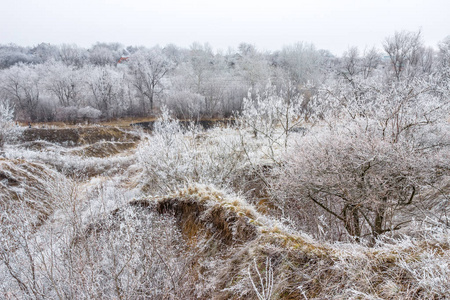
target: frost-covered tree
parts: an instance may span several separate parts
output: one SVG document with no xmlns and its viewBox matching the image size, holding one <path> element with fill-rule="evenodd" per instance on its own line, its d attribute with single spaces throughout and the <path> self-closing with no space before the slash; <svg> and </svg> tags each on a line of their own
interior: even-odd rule
<svg viewBox="0 0 450 300">
<path fill-rule="evenodd" d="M 339 225 L 329 225 L 332 230 L 341 228 L 358 240 L 367 236 L 374 238 L 386 232 L 397 230 L 415 218 L 425 218 L 426 214 L 417 214 L 416 208 L 422 206 L 432 210 L 436 201 L 442 197 L 448 172 L 445 162 L 449 154 L 448 116 L 450 112 L 449 92 L 441 86 L 440 73 L 432 76 L 420 73 L 393 81 L 384 80 L 382 72 L 376 71 L 366 79 L 364 73 L 350 72 L 356 64 L 347 64 L 348 73 L 321 87 L 318 93 L 310 103 L 312 113 L 311 120 L 316 120 L 318 127 L 306 138 L 299 138 L 296 145 L 288 153 L 285 161 L 280 168 L 281 185 L 276 188 L 286 193 L 282 197 L 287 212 L 299 212 L 298 218 L 314 217 L 304 224 L 311 224 L 310 231 L 320 225 L 319 217 L 321 213 Z M 336 230 L 333 237 L 338 239 L 342 231 Z M 308 202 L 315 206 L 305 207 Z M 358 58 L 354 52 L 351 57 Z M 434 194 L 433 199 L 427 197 Z"/>
<path fill-rule="evenodd" d="M 448 92 L 441 85 L 441 75 L 437 74 L 433 76 L 420 76 L 398 81 L 385 81 L 379 73 L 365 80 L 362 76 L 353 77 L 351 81 L 338 79 L 322 86 L 317 95 L 311 103 L 311 108 L 315 111 L 315 115 L 330 125 L 348 120 L 364 119 L 374 127 L 383 138 L 396 142 L 402 139 L 409 139 L 410 135 L 419 132 L 423 129 L 435 128 L 435 124 L 442 123 L 449 109 Z"/>
<path fill-rule="evenodd" d="M 58 59 L 68 66 L 82 67 L 83 66 L 88 63 L 88 58 L 86 50 L 81 48 L 74 44 L 62 44 L 59 48 L 59 50 Z"/>
<path fill-rule="evenodd" d="M 48 43 L 41 43 L 36 46 L 30 49 L 30 51 L 29 51 L 33 58 L 33 62 L 36 63 L 44 63 L 50 60 L 58 59 L 58 55 L 59 49 L 55 46 Z"/>
<path fill-rule="evenodd" d="M 168 73 L 173 67 L 173 63 L 167 58 L 162 49 L 158 47 L 155 47 L 150 50 L 142 49 L 136 52 L 131 55 L 128 62 L 131 81 L 133 86 L 137 92 L 137 97 L 140 97 L 141 111 L 143 113 L 152 113 L 155 102 L 161 95 L 164 89 L 164 79 Z"/>
<path fill-rule="evenodd" d="M 443 40 L 443 41 L 439 43 L 438 63 L 437 70 L 438 68 L 440 75 L 441 73 L 441 79 L 440 81 L 443 88 L 449 90 L 450 88 L 450 35 Z"/>
<path fill-rule="evenodd" d="M 9 69 L 4 71 L 2 75 L 2 81 L 1 85 L 2 89 L 8 98 L 14 101 L 15 106 L 18 111 L 17 112 L 22 118 L 31 120 L 32 121 L 36 121 L 38 117 L 38 107 L 41 102 L 42 83 L 42 79 L 39 73 L 37 66 L 29 66 L 21 64 L 12 67 Z"/>
<path fill-rule="evenodd" d="M 276 62 L 278 66 L 284 69 L 288 72 L 290 81 L 296 85 L 303 85 L 311 82 L 315 83 L 320 81 L 320 77 L 321 67 L 324 57 L 318 52 L 313 44 L 303 43 L 298 43 L 294 45 L 284 47 L 278 55 Z"/>
<path fill-rule="evenodd" d="M 21 63 L 29 63 L 33 61 L 32 57 L 29 53 L 29 48 L 22 47 L 12 44 L 6 45 L 0 45 L 0 69 L 6 69 L 16 64 Z"/>
<path fill-rule="evenodd" d="M 383 47 L 389 58 L 389 65 L 388 72 L 391 72 L 396 80 L 400 80 L 403 78 L 412 78 L 420 72 L 429 72 L 431 69 L 433 54 L 432 50 L 424 48 L 421 32 L 414 32 L 402 31 L 400 32 L 395 32 L 394 36 L 387 37 L 383 43 Z"/>
<path fill-rule="evenodd" d="M 4 144 L 9 141 L 13 139 L 18 133 L 18 129 L 14 122 L 14 109 L 12 105 L 6 100 L 2 100 L 0 103 L 0 149 L 2 149 Z"/>
<path fill-rule="evenodd" d="M 283 205 L 286 215 L 294 219 L 298 227 L 311 232 L 316 232 L 318 226 L 322 226 L 320 216 L 324 215 L 328 223 L 327 238 L 340 239 L 345 237 L 344 231 L 357 240 L 367 237 L 374 238 L 388 232 L 398 230 L 407 225 L 414 219 L 425 219 L 427 214 L 419 213 L 416 209 L 429 209 L 437 204 L 438 198 L 443 196 L 441 191 L 449 174 L 445 169 L 445 157 L 448 157 L 448 149 L 440 148 L 425 151 L 415 147 L 414 142 L 405 141 L 392 143 L 369 131 L 364 130 L 364 126 L 348 125 L 329 129 L 323 128 L 302 138 L 296 138 L 296 144 L 288 152 L 282 165 L 275 186 L 278 194 L 283 200 Z"/>
<path fill-rule="evenodd" d="M 106 66 L 104 67 L 93 67 L 85 69 L 84 72 L 86 74 L 87 82 L 90 92 L 89 96 L 90 100 L 89 105 L 101 111 L 105 117 L 116 117 L 122 114 L 127 108 L 125 100 L 127 96 L 127 86 L 124 78 L 124 74 L 114 68 Z"/>
<path fill-rule="evenodd" d="M 93 65 L 102 66 L 110 65 L 111 66 L 115 65 L 123 54 L 123 46 L 118 43 L 97 43 L 88 51 L 89 55 L 89 60 Z"/>
<path fill-rule="evenodd" d="M 447 36 L 444 40 L 439 43 L 439 58 L 440 64 L 444 67 L 449 67 L 450 65 L 450 36 Z"/>
<path fill-rule="evenodd" d="M 202 45 L 195 43 L 190 48 L 189 64 L 188 64 L 186 69 L 191 91 L 192 89 L 197 93 L 205 96 L 204 111 L 211 116 L 211 115 L 220 110 L 221 103 L 225 92 L 226 83 L 227 81 L 223 79 L 226 75 L 224 72 L 226 64 L 220 55 L 214 55 L 210 45 L 206 44 Z"/>
<path fill-rule="evenodd" d="M 275 153 L 277 148 L 286 148 L 291 132 L 299 129 L 299 125 L 304 121 L 303 117 L 302 108 L 303 97 L 291 86 L 284 86 L 285 89 L 278 92 L 275 86 L 267 85 L 266 89 L 262 92 L 257 91 L 253 96 L 250 90 L 248 97 L 244 99 L 242 112 L 238 115 L 237 120 L 241 128 L 249 128 L 253 133 L 254 137 L 262 139 L 269 150 L 268 154 L 270 158 L 275 159 Z"/>
<path fill-rule="evenodd" d="M 254 46 L 245 43 L 241 43 L 239 46 L 238 58 L 236 60 L 236 67 L 235 65 L 237 75 L 245 81 L 248 88 L 250 88 L 254 90 L 258 89 L 263 90 L 271 75 L 270 72 L 270 67 L 268 62 L 265 56 L 258 52 Z"/>
<path fill-rule="evenodd" d="M 233 64 L 226 57 L 219 53 L 214 54 L 209 45 L 192 44 L 186 61 L 180 63 L 171 75 L 170 86 L 170 91 L 167 92 L 167 97 L 170 99 L 172 91 L 174 94 L 187 92 L 203 97 L 203 101 L 200 108 L 200 117 L 230 117 L 233 111 L 241 110 L 242 99 L 245 97 L 248 87 L 238 70 L 237 63 Z M 190 105 L 186 102 L 186 106 Z"/>
<path fill-rule="evenodd" d="M 59 104 L 64 107 L 69 106 L 77 106 L 80 101 L 81 89 L 84 88 L 82 78 L 79 71 L 74 69 L 74 67 L 68 66 L 60 62 L 53 61 L 46 64 L 45 68 L 46 70 L 45 74 L 44 74 L 46 81 L 45 85 L 47 90 L 58 99 Z"/>
<path fill-rule="evenodd" d="M 341 77 L 351 83 L 353 82 L 354 78 L 359 76 L 365 79 L 371 77 L 376 70 L 379 65 L 381 61 L 381 57 L 377 50 L 374 48 L 365 51 L 361 57 L 357 47 L 350 47 L 343 55 L 338 66 L 337 73 L 339 77 Z"/>
</svg>

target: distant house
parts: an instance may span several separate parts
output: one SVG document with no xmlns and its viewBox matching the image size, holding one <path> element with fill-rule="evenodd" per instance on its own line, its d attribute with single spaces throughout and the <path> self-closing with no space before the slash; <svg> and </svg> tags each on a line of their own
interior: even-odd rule
<svg viewBox="0 0 450 300">
<path fill-rule="evenodd" d="M 122 63 L 126 62 L 129 58 L 130 57 L 126 57 L 122 56 L 118 61 L 117 63 L 119 64 Z"/>
</svg>

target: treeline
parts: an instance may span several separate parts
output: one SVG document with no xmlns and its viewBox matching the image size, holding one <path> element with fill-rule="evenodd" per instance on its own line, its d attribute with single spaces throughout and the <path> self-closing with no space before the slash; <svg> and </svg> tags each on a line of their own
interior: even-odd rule
<svg viewBox="0 0 450 300">
<path fill-rule="evenodd" d="M 11 103 L 15 106 L 16 119 L 24 121 L 70 121 L 75 122 L 124 117 L 152 116 L 156 114 L 162 106 L 166 106 L 180 118 L 197 118 L 228 117 L 235 111 L 240 111 L 249 90 L 262 91 L 271 86 L 285 98 L 302 96 L 302 109 L 308 109 L 307 103 L 323 84 L 331 85 L 342 80 L 355 84 L 355 75 L 367 78 L 376 76 L 383 80 L 400 80 L 426 74 L 434 74 L 448 70 L 450 42 L 449 38 L 440 43 L 438 51 L 424 46 L 420 32 L 398 32 L 383 41 L 383 53 L 375 48 L 362 51 L 352 47 L 341 57 L 335 57 L 329 51 L 316 49 L 313 44 L 299 43 L 271 53 L 258 51 L 253 45 L 242 43 L 237 50 L 215 53 L 209 45 L 194 44 L 187 49 L 168 44 L 165 48 L 157 46 L 152 48 L 125 46 L 118 43 L 98 43 L 88 49 L 66 44 L 58 46 L 42 43 L 35 47 L 22 47 L 14 45 L 0 45 L 0 99 Z"/>
</svg>

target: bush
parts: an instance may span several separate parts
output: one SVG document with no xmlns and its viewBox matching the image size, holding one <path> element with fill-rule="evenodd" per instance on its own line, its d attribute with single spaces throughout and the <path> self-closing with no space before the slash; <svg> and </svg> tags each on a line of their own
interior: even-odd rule
<svg viewBox="0 0 450 300">
<path fill-rule="evenodd" d="M 277 170 L 278 176 L 274 181 L 274 187 L 285 211 L 300 228 L 318 234 L 321 228 L 327 227 L 328 237 L 339 240 L 346 236 L 345 232 L 357 240 L 366 237 L 375 238 L 382 234 L 400 229 L 415 218 L 425 218 L 426 214 L 417 212 L 417 207 L 432 208 L 439 196 L 439 191 L 445 184 L 449 172 L 444 163 L 449 151 L 443 147 L 419 151 L 414 142 L 405 142 L 391 143 L 357 125 L 330 129 L 322 128 L 296 140 L 296 144 L 289 149 L 282 164 Z"/>
<path fill-rule="evenodd" d="M 0 104 L 0 149 L 2 149 L 4 144 L 11 141 L 15 139 L 19 133 L 19 128 L 14 123 L 14 108 L 10 105 L 8 101 L 1 101 Z"/>
</svg>

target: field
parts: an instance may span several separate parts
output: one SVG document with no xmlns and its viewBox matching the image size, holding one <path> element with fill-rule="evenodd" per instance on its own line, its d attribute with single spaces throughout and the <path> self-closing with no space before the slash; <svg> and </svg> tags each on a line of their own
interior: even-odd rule
<svg viewBox="0 0 450 300">
<path fill-rule="evenodd" d="M 332 218 L 322 213 L 322 230 L 307 231 L 309 224 L 297 225 L 309 219 L 283 212 L 290 207 L 280 203 L 277 163 L 284 155 L 285 143 L 270 144 L 262 134 L 256 136 L 253 129 L 238 123 L 232 126 L 219 125 L 208 130 L 192 126 L 188 130 L 177 121 L 167 116 L 158 122 L 153 133 L 125 125 L 131 120 L 113 122 L 115 127 L 104 124 L 85 127 L 46 125 L 24 130 L 16 143 L 5 147 L 0 169 L 2 209 L 1 230 L 2 240 L 0 277 L 2 298 L 142 299 L 326 299 L 444 299 L 450 290 L 448 279 L 450 273 L 449 236 L 445 227 L 418 220 L 404 228 L 404 233 L 414 227 L 414 235 L 392 234 L 360 242 L 348 235 L 333 241 L 324 232 Z M 306 123 L 294 125 L 303 129 L 284 133 L 278 125 L 274 127 L 274 136 L 289 136 L 288 145 L 292 140 L 305 139 L 310 131 L 317 130 Z"/>
</svg>

